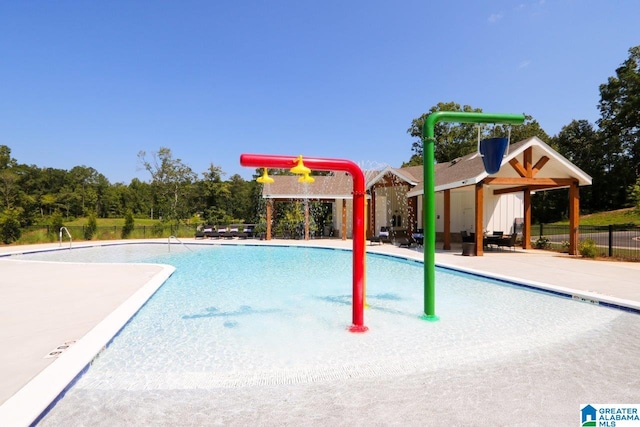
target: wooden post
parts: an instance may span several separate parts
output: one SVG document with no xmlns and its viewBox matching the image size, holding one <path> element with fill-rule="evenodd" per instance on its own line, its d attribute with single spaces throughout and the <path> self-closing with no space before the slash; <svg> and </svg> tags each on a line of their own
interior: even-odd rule
<svg viewBox="0 0 640 427">
<path fill-rule="evenodd" d="M 310 239 L 309 226 L 309 203 L 308 199 L 304 199 L 304 205 L 305 225 L 305 231 L 304 229 L 305 234 L 304 238 L 305 240 L 309 240 Z"/>
<path fill-rule="evenodd" d="M 523 200 L 524 208 L 524 219 L 523 236 L 522 249 L 531 249 L 531 195 L 530 191 L 527 187 L 523 192 L 524 194 L 524 202 Z"/>
<path fill-rule="evenodd" d="M 570 187 L 569 196 L 569 215 L 570 229 L 569 252 L 570 255 L 578 255 L 579 237 L 579 189 L 578 182 L 574 182 Z"/>
<path fill-rule="evenodd" d="M 341 238 L 342 240 L 346 240 L 347 236 L 347 208 L 346 199 L 342 199 L 342 234 Z"/>
<path fill-rule="evenodd" d="M 266 236 L 266 240 L 271 240 L 272 237 L 271 234 L 272 210 L 272 201 L 271 199 L 267 199 L 266 204 L 266 221 L 267 225 Z"/>
<path fill-rule="evenodd" d="M 450 214 L 451 198 L 451 193 L 450 189 L 444 190 L 444 219 L 443 217 L 444 225 L 444 241 L 443 250 L 451 250 L 450 220 L 451 216 Z"/>
<path fill-rule="evenodd" d="M 371 198 L 369 199 L 368 220 L 368 227 L 367 227 L 369 235 L 373 236 L 377 235 L 376 231 L 375 214 L 376 205 L 375 192 L 373 188 L 371 190 Z"/>
<path fill-rule="evenodd" d="M 482 182 L 475 185 L 475 191 L 475 232 L 476 256 L 483 256 L 483 206 L 484 202 L 483 197 L 483 188 L 484 184 Z"/>
</svg>

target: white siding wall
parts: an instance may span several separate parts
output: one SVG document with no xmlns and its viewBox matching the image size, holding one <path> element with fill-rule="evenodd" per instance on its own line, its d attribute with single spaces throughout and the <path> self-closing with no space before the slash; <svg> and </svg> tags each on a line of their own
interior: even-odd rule
<svg viewBox="0 0 640 427">
<path fill-rule="evenodd" d="M 514 193 L 494 196 L 492 188 L 484 187 L 484 229 L 479 232 L 502 231 L 506 234 L 513 233 L 513 219 L 524 217 L 523 193 Z M 463 230 L 475 233 L 475 196 L 473 187 L 468 187 L 451 192 L 451 225 L 450 229 L 452 234 L 457 233 Z M 444 232 L 444 193 L 439 191 L 436 195 L 436 231 Z M 422 213 L 422 197 L 419 197 L 418 211 Z M 418 221 L 422 229 L 422 216 Z"/>
<path fill-rule="evenodd" d="M 493 195 L 492 190 L 485 187 L 484 198 L 484 220 L 485 228 L 488 232 L 501 231 L 505 234 L 509 234 L 513 232 L 513 223 L 515 218 L 524 218 L 524 197 L 522 192 L 499 195 Z"/>
<path fill-rule="evenodd" d="M 332 217 L 333 215 L 334 236 L 338 237 L 342 237 L 342 199 L 336 199 L 333 204 Z M 347 216 L 347 238 L 351 238 L 352 234 L 353 224 L 353 202 L 350 198 L 346 200 Z"/>
</svg>

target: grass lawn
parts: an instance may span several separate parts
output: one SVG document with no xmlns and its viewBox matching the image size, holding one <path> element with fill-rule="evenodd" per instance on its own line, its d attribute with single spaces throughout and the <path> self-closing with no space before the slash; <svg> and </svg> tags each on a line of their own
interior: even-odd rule
<svg viewBox="0 0 640 427">
<path fill-rule="evenodd" d="M 616 211 L 603 212 L 580 216 L 580 225 L 594 226 L 601 225 L 640 224 L 640 209 L 630 208 L 624 208 L 626 209 L 614 210 Z M 569 224 L 568 220 L 555 223 L 552 225 L 567 225 Z"/>
</svg>

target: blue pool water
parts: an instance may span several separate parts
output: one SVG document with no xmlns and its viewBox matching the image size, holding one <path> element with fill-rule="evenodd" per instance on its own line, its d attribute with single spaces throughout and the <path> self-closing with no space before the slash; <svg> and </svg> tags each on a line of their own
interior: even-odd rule
<svg viewBox="0 0 640 427">
<path fill-rule="evenodd" d="M 444 270 L 436 270 L 437 313 L 442 319 L 434 323 L 422 321 L 422 264 L 385 257 L 367 255 L 368 308 L 364 317 L 370 332 L 360 335 L 345 331 L 351 320 L 351 254 L 343 251 L 295 248 L 189 245 L 193 253 L 176 244 L 167 255 L 167 246 L 134 244 L 36 255 L 50 260 L 120 262 L 165 262 L 178 269 L 38 424 L 44 426 L 91 425 L 101 426 L 198 425 L 248 426 L 315 425 L 573 425 L 579 418 L 579 408 L 586 402 L 637 402 L 640 385 L 640 315 L 525 290 L 505 284 Z"/>
<path fill-rule="evenodd" d="M 440 269 L 436 271 L 437 312 L 442 320 L 434 323 L 421 321 L 423 294 L 423 268 L 421 263 L 373 255 L 367 255 L 367 300 L 369 307 L 365 312 L 365 324 L 371 329 L 365 334 L 351 334 L 346 331 L 351 322 L 351 253 L 347 251 L 297 247 L 243 246 L 192 247 L 194 252 L 183 250 L 166 253 L 166 245 L 132 245 L 56 252 L 30 256 L 29 259 L 116 262 L 128 261 L 174 264 L 177 270 L 95 361 L 70 392 L 81 390 L 179 390 L 328 381 L 338 378 L 370 378 L 434 371 L 446 368 L 487 364 L 578 338 L 619 318 L 630 314 L 518 288 L 465 274 Z"/>
</svg>

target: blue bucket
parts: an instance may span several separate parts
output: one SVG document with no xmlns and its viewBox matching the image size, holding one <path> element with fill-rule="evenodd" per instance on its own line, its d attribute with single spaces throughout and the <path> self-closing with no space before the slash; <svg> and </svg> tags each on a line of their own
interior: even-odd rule
<svg viewBox="0 0 640 427">
<path fill-rule="evenodd" d="M 489 174 L 497 173 L 500 169 L 501 164 L 507 148 L 509 144 L 509 139 L 501 137 L 499 138 L 490 138 L 481 140 L 478 148 L 483 160 L 485 170 Z"/>
</svg>

